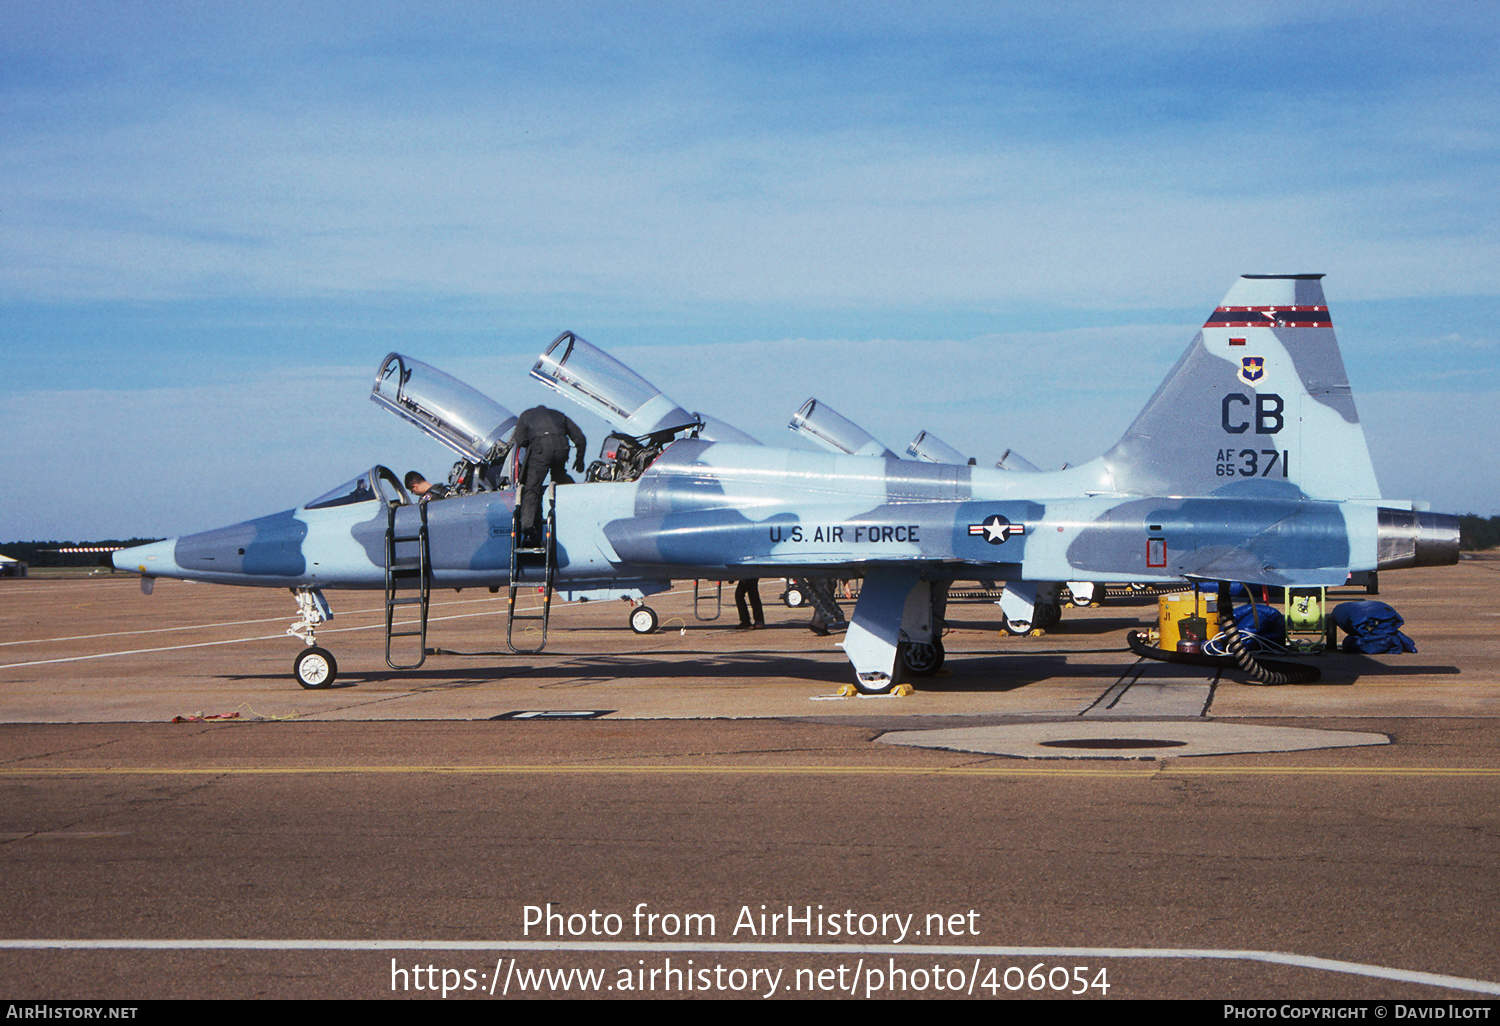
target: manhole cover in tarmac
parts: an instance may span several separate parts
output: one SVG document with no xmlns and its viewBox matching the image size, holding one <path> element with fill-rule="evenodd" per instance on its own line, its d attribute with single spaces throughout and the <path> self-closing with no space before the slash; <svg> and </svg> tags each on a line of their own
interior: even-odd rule
<svg viewBox="0 0 1500 1026">
<path fill-rule="evenodd" d="M 1187 745 L 1187 741 L 1140 738 L 1075 738 L 1040 742 L 1041 747 L 1058 748 L 1107 750 L 1161 748 L 1181 747 Z"/>
<path fill-rule="evenodd" d="M 1176 722 L 1150 721 L 1091 721 L 1037 722 L 929 730 L 890 731 L 878 739 L 886 743 L 1038 759 L 1149 759 L 1191 756 L 1280 752 L 1390 744 L 1390 739 L 1383 734 L 1191 720 Z"/>
</svg>

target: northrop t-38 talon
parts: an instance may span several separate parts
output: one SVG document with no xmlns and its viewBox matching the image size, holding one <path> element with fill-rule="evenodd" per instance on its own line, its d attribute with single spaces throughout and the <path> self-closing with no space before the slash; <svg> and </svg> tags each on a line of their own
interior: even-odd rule
<svg viewBox="0 0 1500 1026">
<path fill-rule="evenodd" d="M 1274 585 L 1339 585 L 1353 572 L 1453 563 L 1458 557 L 1458 519 L 1381 498 L 1318 275 L 1249 275 L 1239 278 L 1118 443 L 1096 460 L 1059 471 L 1029 473 L 859 455 L 835 455 L 690 437 L 698 420 L 638 379 L 612 382 L 606 370 L 590 375 L 592 348 L 567 332 L 542 356 L 538 377 L 578 368 L 568 386 L 612 407 L 635 456 L 629 468 L 603 468 L 605 479 L 548 489 L 546 544 L 527 554 L 514 549 L 515 473 L 488 475 L 499 487 L 416 504 L 381 467 L 301 508 L 236 525 L 117 552 L 114 564 L 146 575 L 294 589 L 304 610 L 298 633 L 312 643 L 312 627 L 328 612 L 323 589 L 387 589 L 388 607 L 432 587 L 540 585 L 544 588 L 652 590 L 671 579 L 864 575 L 844 646 L 861 692 L 888 692 L 903 675 L 903 648 L 941 644 L 933 603 L 934 584 L 980 577 L 1027 583 L 1084 580 L 1161 583 L 1188 579 Z M 504 410 L 493 404 L 456 447 L 478 465 L 517 458 L 504 452 Z M 314 645 L 297 658 L 298 679 L 307 687 L 332 681 L 333 657 Z M 446 418 L 412 399 L 412 420 Z"/>
</svg>

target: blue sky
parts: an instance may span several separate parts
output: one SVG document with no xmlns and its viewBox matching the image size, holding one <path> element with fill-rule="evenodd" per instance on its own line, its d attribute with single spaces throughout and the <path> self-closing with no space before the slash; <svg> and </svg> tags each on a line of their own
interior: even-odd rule
<svg viewBox="0 0 1500 1026">
<path fill-rule="evenodd" d="M 1500 314 L 1500 12 L 1485 3 L 1363 4 L 635 4 L 0 3 L 0 471 L 0 538 L 179 534 L 293 506 L 376 462 L 442 472 L 447 452 L 365 400 L 376 364 L 393 348 L 443 367 L 518 411 L 548 397 L 524 372 L 564 327 L 617 354 L 689 407 L 715 413 L 770 442 L 794 444 L 784 424 L 814 394 L 900 450 L 921 428 L 985 459 L 1013 447 L 1044 467 L 1089 458 L 1114 442 L 1238 273 L 1327 272 L 1325 286 L 1385 494 L 1452 511 L 1500 512 L 1500 386 L 1495 315 Z"/>
</svg>

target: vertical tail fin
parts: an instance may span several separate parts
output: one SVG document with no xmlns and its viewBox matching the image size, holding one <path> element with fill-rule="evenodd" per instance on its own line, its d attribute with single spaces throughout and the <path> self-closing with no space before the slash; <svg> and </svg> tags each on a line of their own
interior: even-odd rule
<svg viewBox="0 0 1500 1026">
<path fill-rule="evenodd" d="M 1291 487 L 1315 499 L 1379 498 L 1380 493 L 1318 275 L 1244 275 L 1237 281 L 1123 437 L 1104 457 L 1115 488 L 1128 493 L 1202 496 L 1225 490 L 1289 494 Z"/>
</svg>

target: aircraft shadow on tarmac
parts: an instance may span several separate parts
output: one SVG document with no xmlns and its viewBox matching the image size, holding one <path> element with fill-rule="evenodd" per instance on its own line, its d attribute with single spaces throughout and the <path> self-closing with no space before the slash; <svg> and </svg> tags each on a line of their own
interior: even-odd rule
<svg viewBox="0 0 1500 1026">
<path fill-rule="evenodd" d="M 710 686 L 779 678 L 836 687 L 849 681 L 843 663 L 779 652 L 750 651 L 712 652 L 675 648 L 603 655 L 557 653 L 553 658 L 534 663 L 509 663 L 509 652 L 461 652 L 438 650 L 435 662 L 419 670 L 344 670 L 330 691 L 372 684 L 406 683 L 416 690 L 485 684 L 523 675 L 543 688 L 574 682 L 574 687 L 633 678 L 678 683 L 698 682 Z M 1136 659 L 1123 644 L 1066 650 L 1026 647 L 1045 643 L 1045 638 L 1015 640 L 1006 650 L 989 653 L 951 652 L 942 675 L 908 678 L 918 690 L 935 693 L 988 691 L 1002 693 L 1061 678 L 1112 684 L 1140 666 L 1156 680 L 1181 675 L 1185 683 L 1200 683 L 1215 675 L 1213 669 Z M 1304 686 L 1349 686 L 1362 678 L 1460 674 L 1457 666 L 1403 663 L 1392 666 L 1362 654 L 1336 652 L 1302 661 L 1323 671 L 1322 681 Z M 225 674 L 219 680 L 285 682 L 282 673 Z M 1077 656 L 1119 654 L 1118 661 L 1096 664 L 1078 662 Z M 1238 670 L 1223 670 L 1225 684 L 1243 682 Z M 1138 626 L 1134 621 L 1108 621 L 1112 629 L 1087 632 L 1110 635 L 1123 623 Z"/>
<path fill-rule="evenodd" d="M 1324 671 L 1326 683 L 1352 683 L 1359 677 L 1394 677 L 1432 675 L 1460 675 L 1463 670 L 1453 665 L 1416 664 L 1404 662 L 1396 665 L 1382 663 L 1364 654 L 1336 652 L 1309 662 Z M 1326 680 L 1330 676 L 1335 677 L 1333 681 Z"/>
<path fill-rule="evenodd" d="M 488 664 L 481 667 L 437 666 L 414 670 L 341 670 L 339 681 L 326 690 L 332 691 L 361 684 L 408 682 L 415 688 L 453 686 L 492 682 L 518 676 L 534 680 L 577 681 L 585 679 L 601 682 L 633 678 L 679 682 L 696 680 L 708 685 L 732 682 L 737 678 L 760 681 L 768 677 L 783 677 L 815 683 L 842 684 L 848 675 L 842 664 L 778 654 L 744 652 L 683 659 L 680 652 L 673 651 L 674 659 L 664 660 L 661 652 L 608 656 L 570 656 L 561 652 L 554 660 L 536 664 Z M 221 675 L 217 678 L 226 681 L 264 681 L 285 684 L 285 675 L 277 673 Z M 464 653 L 462 659 L 499 658 L 510 653 Z"/>
</svg>

